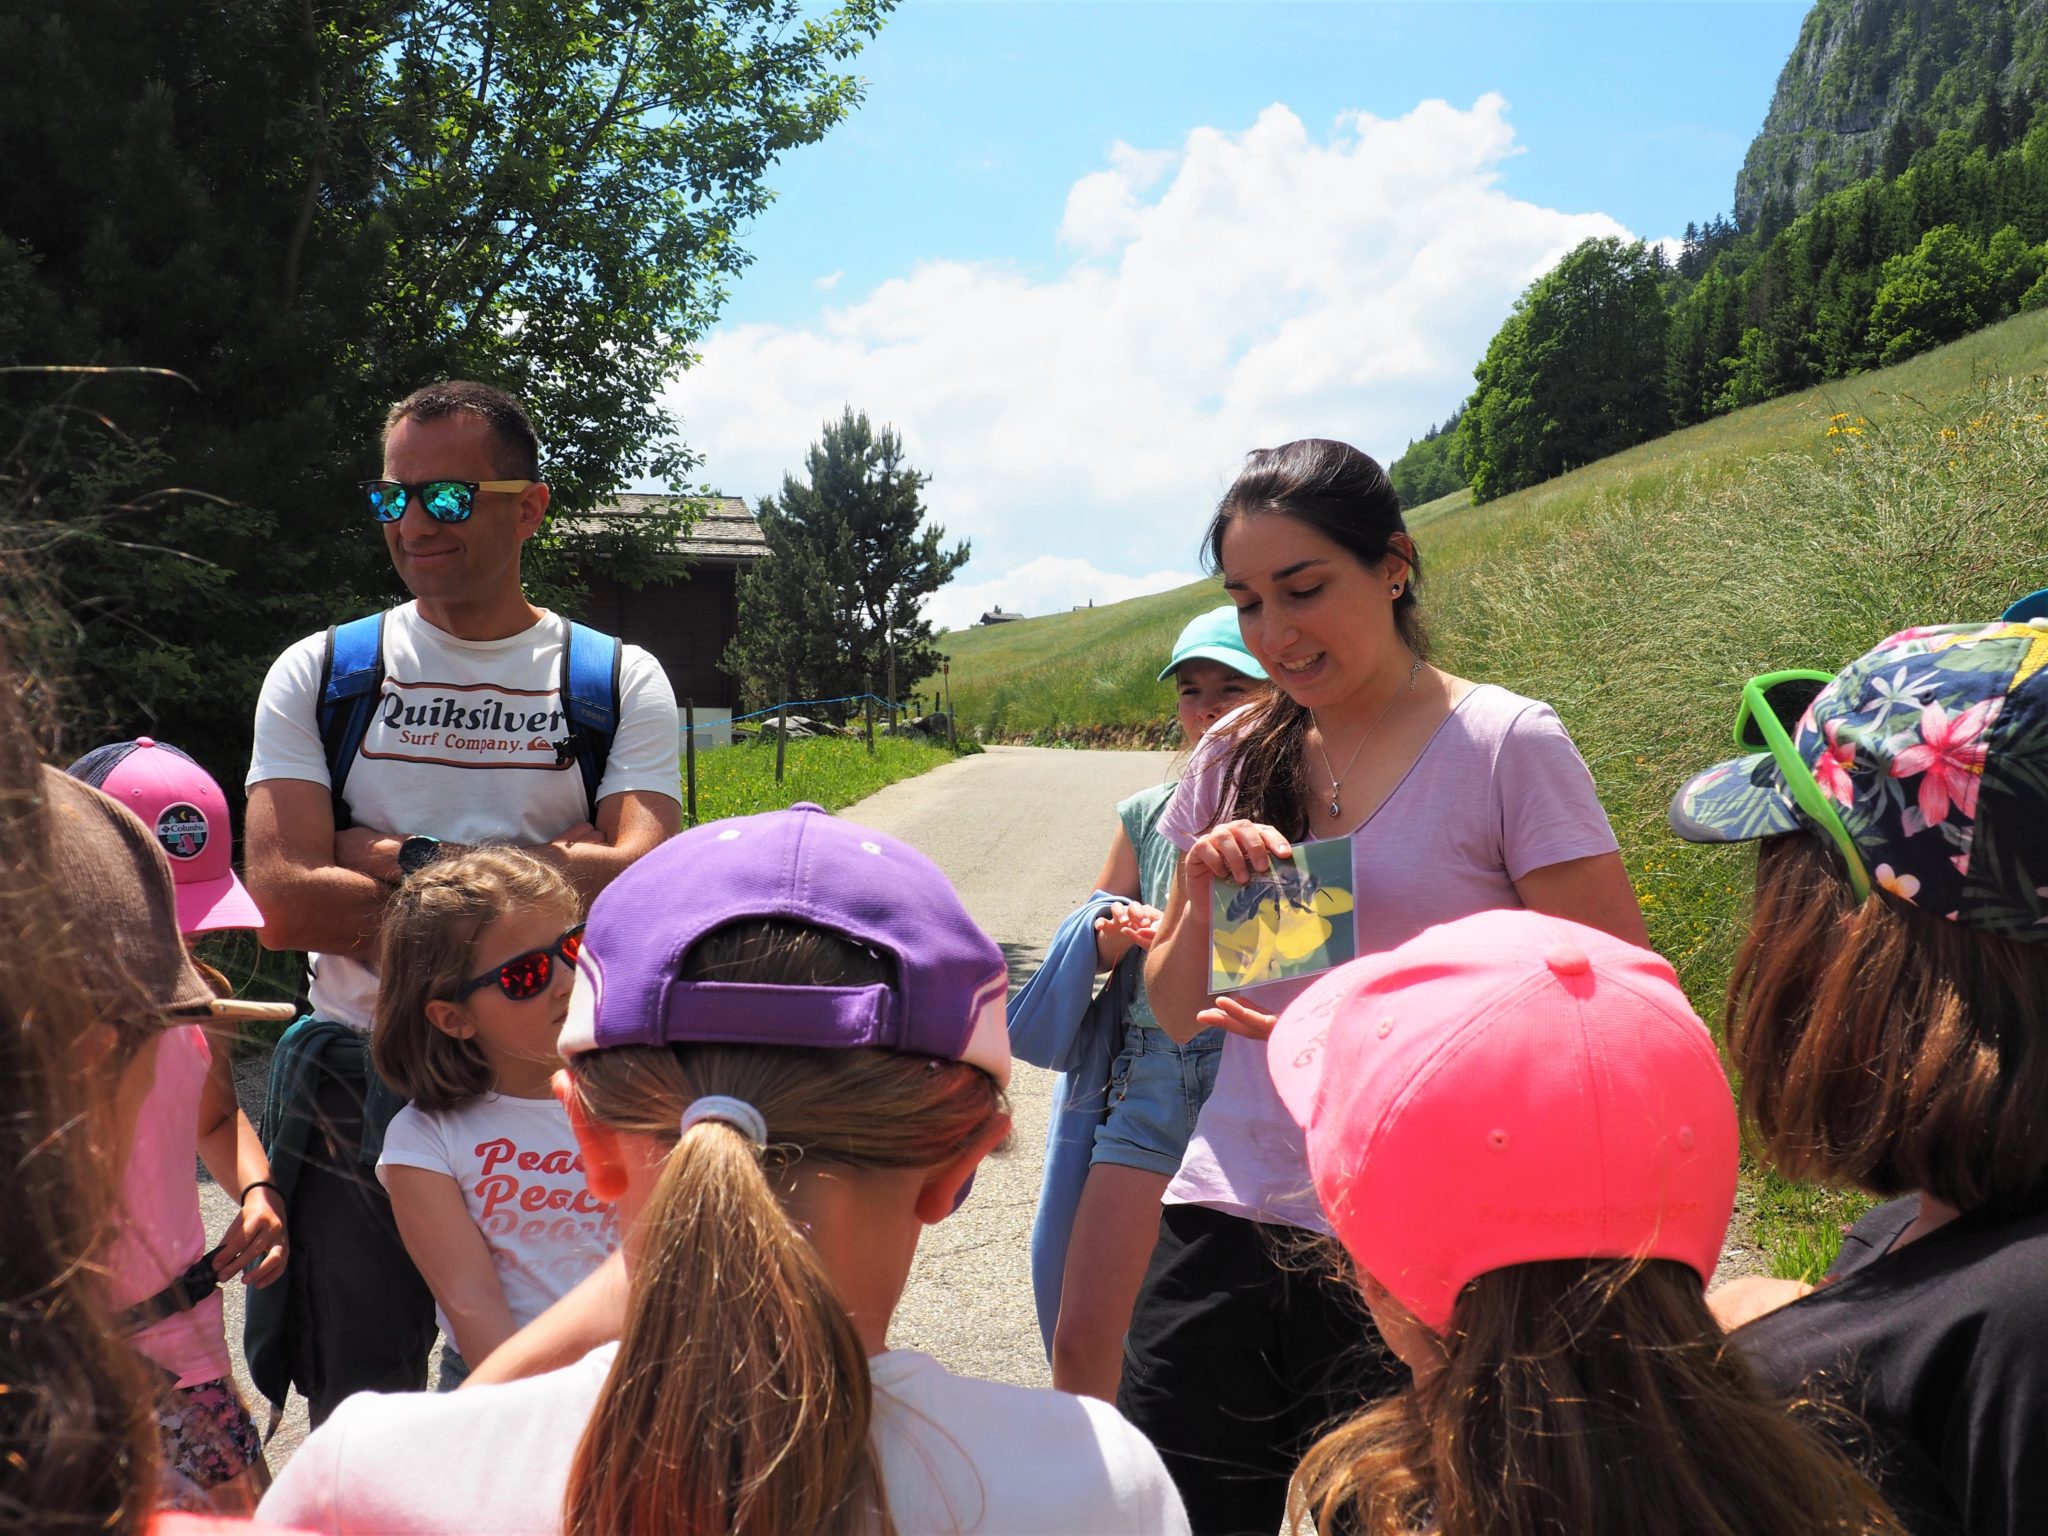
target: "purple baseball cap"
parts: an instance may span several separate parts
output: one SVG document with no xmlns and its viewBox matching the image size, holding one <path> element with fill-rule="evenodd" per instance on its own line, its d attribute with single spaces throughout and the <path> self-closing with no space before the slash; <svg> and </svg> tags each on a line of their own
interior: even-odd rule
<svg viewBox="0 0 2048 1536">
<path fill-rule="evenodd" d="M 1007 1086 L 1011 1061 L 1006 1017 L 1007 969 L 1001 952 L 968 915 L 946 877 L 929 859 L 906 844 L 803 803 L 782 811 L 717 821 L 684 831 L 633 864 L 601 893 L 590 909 L 560 1048 L 565 1057 L 600 1048 L 696 1042 L 839 1048 L 871 1047 L 972 1063 Z M 683 957 L 709 934 L 736 922 L 763 917 L 786 919 L 828 930 L 886 956 L 896 968 L 896 983 L 845 987 L 767 985 L 681 978 Z"/>
</svg>

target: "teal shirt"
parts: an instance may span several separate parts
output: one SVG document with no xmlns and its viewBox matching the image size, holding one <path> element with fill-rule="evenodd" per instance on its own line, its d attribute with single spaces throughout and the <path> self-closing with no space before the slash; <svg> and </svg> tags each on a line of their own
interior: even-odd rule
<svg viewBox="0 0 2048 1536">
<path fill-rule="evenodd" d="M 1169 896 L 1181 852 L 1157 830 L 1162 813 L 1176 786 L 1172 781 L 1137 792 L 1117 805 L 1117 815 L 1137 855 L 1140 888 L 1139 900 L 1162 911 Z M 1141 979 L 1135 989 L 1128 1015 L 1128 1026 L 1159 1030 Z M 1211 1044 L 1212 1034 L 1220 1040 L 1220 1031 L 1206 1030 L 1191 1043 Z"/>
</svg>

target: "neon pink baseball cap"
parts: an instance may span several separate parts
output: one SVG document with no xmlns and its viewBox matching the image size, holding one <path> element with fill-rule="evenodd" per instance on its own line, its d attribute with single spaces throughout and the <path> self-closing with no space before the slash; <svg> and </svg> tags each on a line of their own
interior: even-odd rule
<svg viewBox="0 0 2048 1536">
<path fill-rule="evenodd" d="M 260 928 L 265 920 L 232 868 L 233 835 L 226 798 L 215 780 L 185 752 L 147 737 L 96 748 L 71 765 L 67 772 L 107 794 L 134 814 L 149 828 L 167 855 L 174 878 L 179 929 L 187 935 L 222 929 Z"/>
<path fill-rule="evenodd" d="M 1446 1333 L 1459 1292 L 1473 1278 L 1498 1268 L 1558 1258 L 1676 1259 L 1711 1277 L 1733 1208 L 1739 1139 L 1734 1101 L 1713 1041 L 1662 957 L 1580 924 L 1521 910 L 1484 912 L 1427 930 L 1396 950 L 1355 960 L 1323 976 L 1286 1008 L 1268 1044 L 1268 1068 L 1289 1114 L 1304 1130 L 1313 1185 L 1336 1235 L 1356 1261 L 1426 1326 Z"/>
</svg>

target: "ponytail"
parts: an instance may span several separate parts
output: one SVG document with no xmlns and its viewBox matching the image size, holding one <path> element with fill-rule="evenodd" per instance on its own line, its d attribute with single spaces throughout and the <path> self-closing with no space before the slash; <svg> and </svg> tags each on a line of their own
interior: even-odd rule
<svg viewBox="0 0 2048 1536">
<path fill-rule="evenodd" d="M 829 1167 L 875 1170 L 937 1168 L 977 1144 L 1007 1108 L 996 1081 L 974 1065 L 879 1050 L 693 1044 L 602 1049 L 573 1056 L 568 1068 L 583 1112 L 593 1124 L 674 1143 L 635 1229 L 636 1253 L 626 1326 L 615 1361 L 571 1469 L 563 1516 L 566 1536 L 613 1536 L 617 1531 L 664 1530 L 687 1536 L 776 1536 L 795 1531 L 851 1536 L 892 1532 L 872 1431 L 873 1403 L 865 1347 L 823 1264 L 781 1203 L 800 1170 Z M 684 976 L 773 985 L 862 986 L 895 979 L 883 959 L 834 935 L 780 921 L 754 920 L 709 936 L 683 960 Z M 690 1104 L 720 1094 L 754 1106 L 767 1126 L 765 1148 L 723 1121 L 704 1120 L 677 1134 Z"/>
<path fill-rule="evenodd" d="M 570 1474 L 564 1529 L 571 1536 L 662 1530 L 701 1536 L 774 1536 L 784 1532 L 861 1533 L 887 1528 L 878 1467 L 869 1446 L 872 1400 L 864 1349 L 816 1254 L 787 1220 L 752 1144 L 731 1126 L 710 1120 L 691 1127 L 668 1158 L 642 1220 L 644 1248 L 622 1344 Z"/>
</svg>

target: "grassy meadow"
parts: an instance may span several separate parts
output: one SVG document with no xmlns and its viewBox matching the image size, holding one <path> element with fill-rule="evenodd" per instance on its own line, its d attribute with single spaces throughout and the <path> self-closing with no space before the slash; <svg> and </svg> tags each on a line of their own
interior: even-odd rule
<svg viewBox="0 0 2048 1536">
<path fill-rule="evenodd" d="M 890 737 L 877 733 L 871 757 L 863 740 L 823 737 L 794 740 L 788 743 L 783 783 L 775 781 L 775 748 L 772 742 L 737 742 L 732 746 L 697 753 L 699 822 L 778 809 L 807 800 L 836 812 L 893 782 L 920 774 L 954 759 L 951 750 L 916 737 Z"/>
<path fill-rule="evenodd" d="M 1448 669 L 1552 702 L 1592 767 L 1659 950 L 1671 958 L 1703 1016 L 1715 1020 L 1744 913 L 1752 865 L 1750 850 L 1691 848 L 1668 834 L 1667 801 L 1685 776 L 1728 755 L 1739 688 L 1750 675 L 1790 666 L 1832 670 L 1906 624 L 1994 618 L 2013 597 L 2048 584 L 2048 313 L 2032 313 L 1909 362 L 1688 429 L 1483 507 L 1454 495 L 1414 513 L 1436 661 Z M 1150 682 L 1180 622 L 1221 597 L 1206 583 L 1143 600 L 1151 608 L 1118 624 L 1132 604 L 1013 625 L 990 635 L 946 636 L 963 730 L 1020 735 L 1088 721 L 1089 702 L 1105 700 L 1117 724 L 1166 713 L 1166 688 Z M 1746 1179 L 1736 1242 L 1752 1244 L 1775 1272 L 1813 1275 L 1832 1258 L 1840 1223 L 1856 1202 L 1756 1174 Z"/>
</svg>

